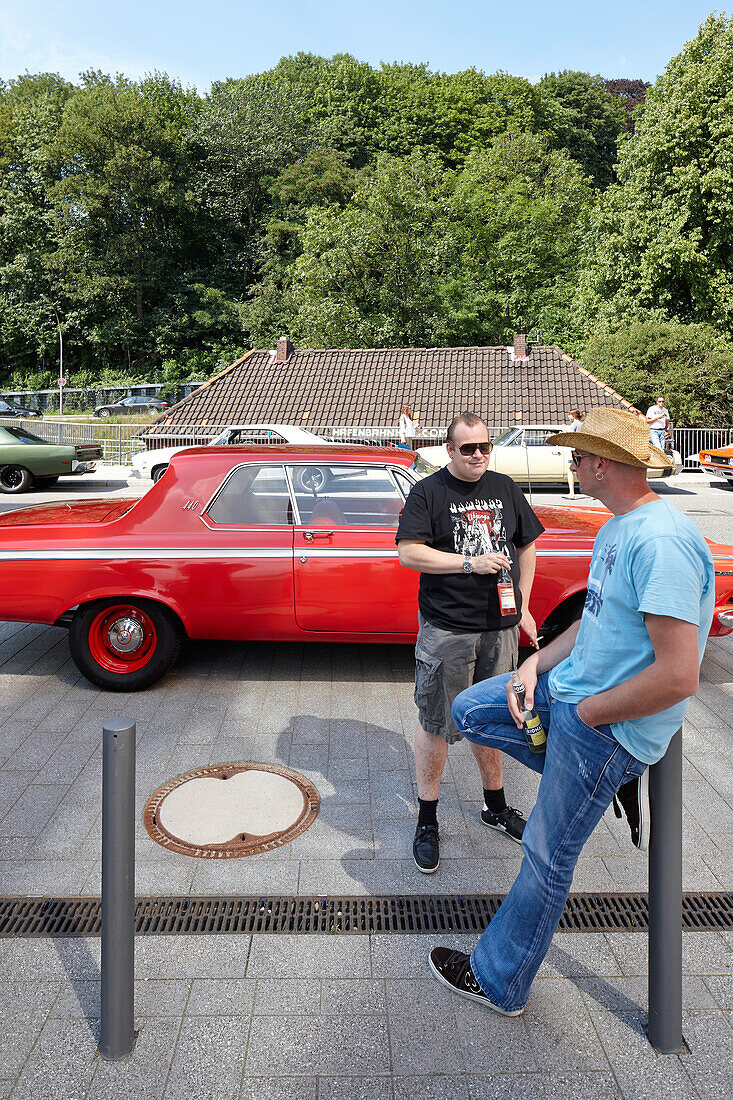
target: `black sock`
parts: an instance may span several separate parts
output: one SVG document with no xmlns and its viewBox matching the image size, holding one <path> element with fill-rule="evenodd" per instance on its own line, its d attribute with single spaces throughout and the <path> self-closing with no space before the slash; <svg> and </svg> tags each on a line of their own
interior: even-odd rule
<svg viewBox="0 0 733 1100">
<path fill-rule="evenodd" d="M 437 824 L 437 811 L 438 799 L 432 800 L 424 800 L 418 797 L 419 809 L 418 825 L 424 825 Z"/>
<path fill-rule="evenodd" d="M 503 786 L 497 790 L 483 790 L 484 799 L 486 808 L 493 814 L 497 814 L 507 807 Z"/>
</svg>

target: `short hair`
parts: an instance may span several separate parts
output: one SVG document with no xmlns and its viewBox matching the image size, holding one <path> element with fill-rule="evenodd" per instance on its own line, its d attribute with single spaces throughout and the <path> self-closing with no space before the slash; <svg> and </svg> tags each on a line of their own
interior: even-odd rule
<svg viewBox="0 0 733 1100">
<path fill-rule="evenodd" d="M 578 409 L 569 409 L 569 415 L 574 416 L 580 419 L 584 418 L 582 412 Z"/>
<path fill-rule="evenodd" d="M 446 443 L 453 443 L 453 437 L 455 430 L 459 424 L 464 424 L 469 427 L 474 427 L 479 424 L 483 425 L 486 428 L 488 437 L 488 426 L 484 420 L 477 414 L 467 411 L 463 411 L 454 417 L 447 430 Z"/>
</svg>

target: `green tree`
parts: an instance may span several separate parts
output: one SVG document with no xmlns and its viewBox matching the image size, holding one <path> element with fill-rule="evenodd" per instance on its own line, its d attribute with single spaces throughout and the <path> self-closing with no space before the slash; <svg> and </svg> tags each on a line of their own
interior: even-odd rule
<svg viewBox="0 0 733 1100">
<path fill-rule="evenodd" d="M 611 327 L 632 319 L 666 319 L 684 322 L 709 322 L 731 334 L 733 326 L 733 23 L 723 16 L 710 16 L 692 41 L 670 63 L 648 96 L 634 133 L 621 144 L 618 164 L 619 185 L 608 188 L 589 233 L 589 254 L 582 286 L 587 328 L 599 324 Z"/>
<path fill-rule="evenodd" d="M 730 424 L 733 419 L 733 394 L 730 383 L 733 373 L 733 343 L 707 324 L 686 325 L 673 322 L 635 322 L 614 333 L 602 333 L 589 339 L 580 359 L 584 366 L 643 411 L 663 392 L 667 398 L 667 405 L 677 426 L 693 425 L 712 426 Z"/>
<path fill-rule="evenodd" d="M 566 150 L 593 180 L 596 187 L 605 188 L 612 182 L 619 136 L 626 130 L 627 118 L 625 103 L 620 97 L 610 94 L 602 77 L 580 72 L 564 71 L 557 74 L 553 73 L 544 76 L 538 85 L 547 100 L 549 128 L 552 134 L 551 143 L 553 147 Z"/>
<path fill-rule="evenodd" d="M 459 259 L 442 286 L 447 328 L 452 341 L 458 344 L 510 344 L 514 333 L 539 327 L 546 342 L 564 343 L 572 310 L 582 241 L 584 213 L 592 198 L 589 183 L 568 153 L 551 150 L 540 136 L 518 133 L 497 138 L 488 152 L 472 154 L 462 172 L 456 176 L 450 203 L 450 218 L 457 234 Z"/>
</svg>

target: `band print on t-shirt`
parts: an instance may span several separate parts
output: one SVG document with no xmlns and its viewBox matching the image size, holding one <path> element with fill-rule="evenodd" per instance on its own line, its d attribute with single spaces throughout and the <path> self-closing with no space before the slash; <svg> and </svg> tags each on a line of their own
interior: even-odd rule
<svg viewBox="0 0 733 1100">
<path fill-rule="evenodd" d="M 454 545 L 456 553 L 473 556 L 491 552 L 505 552 L 510 565 L 513 561 L 507 548 L 507 540 L 503 517 L 503 508 L 501 499 L 495 498 L 489 501 L 479 499 L 464 503 L 449 503 L 449 509 L 452 517 Z"/>
</svg>

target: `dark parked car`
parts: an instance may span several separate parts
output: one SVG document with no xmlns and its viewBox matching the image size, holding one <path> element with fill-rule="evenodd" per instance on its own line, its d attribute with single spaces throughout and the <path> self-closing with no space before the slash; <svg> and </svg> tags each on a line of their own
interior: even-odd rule
<svg viewBox="0 0 733 1100">
<path fill-rule="evenodd" d="M 39 410 L 33 410 L 25 408 L 10 400 L 5 398 L 0 398 L 0 418 L 31 418 L 36 417 L 41 418 L 43 413 Z"/>
<path fill-rule="evenodd" d="M 114 415 L 138 414 L 147 412 L 153 414 L 170 407 L 169 403 L 154 397 L 136 396 L 129 396 L 117 402 L 97 406 L 94 410 L 94 416 L 105 418 Z"/>
</svg>

